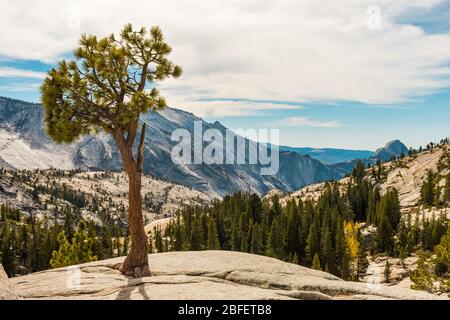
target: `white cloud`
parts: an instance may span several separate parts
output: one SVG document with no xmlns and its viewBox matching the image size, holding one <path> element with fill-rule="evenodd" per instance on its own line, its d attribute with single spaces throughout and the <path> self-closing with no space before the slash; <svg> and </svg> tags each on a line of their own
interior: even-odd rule
<svg viewBox="0 0 450 320">
<path fill-rule="evenodd" d="M 11 78 L 23 78 L 40 79 L 44 79 L 46 74 L 41 72 L 37 72 L 28 70 L 14 68 L 6 67 L 0 67 L 0 77 Z"/>
<path fill-rule="evenodd" d="M 339 127 L 341 126 L 340 122 L 336 120 L 326 121 L 322 121 L 311 119 L 307 117 L 304 117 L 295 116 L 287 118 L 286 118 L 279 122 L 278 123 L 279 125 L 286 126 L 310 127 L 327 128 L 334 128 Z"/>
<path fill-rule="evenodd" d="M 427 34 L 417 27 L 395 24 L 395 18 L 412 10 L 429 10 L 441 0 L 376 0 L 381 9 L 381 29 L 372 30 L 367 27 L 367 9 L 374 0 L 347 0 L 337 1 L 315 0 L 208 0 L 163 0 L 94 1 L 90 0 L 40 1 L 10 0 L 0 2 L 0 26 L 2 33 L 0 40 L 0 54 L 7 57 L 53 61 L 75 48 L 80 33 L 84 32 L 105 35 L 111 32 L 118 32 L 125 23 L 130 22 L 137 26 L 160 25 L 174 51 L 171 58 L 183 67 L 185 72 L 182 78 L 162 84 L 161 88 L 170 105 L 180 107 L 196 113 L 219 116 L 249 114 L 267 109 L 259 104 L 248 104 L 245 111 L 241 103 L 198 102 L 199 99 L 219 97 L 292 101 L 325 100 L 329 101 L 349 100 L 367 103 L 394 104 L 450 86 L 450 71 L 445 67 L 450 61 L 450 34 Z"/>
<path fill-rule="evenodd" d="M 181 105 L 183 109 L 193 111 L 198 117 L 215 117 L 238 116 L 266 115 L 270 113 L 270 111 L 277 110 L 296 110 L 303 109 L 303 107 L 286 104 L 251 101 L 231 101 L 199 100 L 195 100 L 195 97 L 189 98 L 189 96 L 179 97 L 181 96 L 174 95 L 169 101 L 171 106 L 177 108 Z"/>
</svg>

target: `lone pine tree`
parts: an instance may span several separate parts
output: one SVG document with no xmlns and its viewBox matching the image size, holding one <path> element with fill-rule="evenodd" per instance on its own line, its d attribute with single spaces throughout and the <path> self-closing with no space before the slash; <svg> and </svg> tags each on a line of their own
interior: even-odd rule
<svg viewBox="0 0 450 320">
<path fill-rule="evenodd" d="M 150 110 L 157 111 L 167 106 L 165 100 L 154 87 L 155 83 L 170 77 L 178 78 L 183 70 L 167 59 L 167 55 L 171 52 L 171 48 L 165 41 L 159 27 L 153 27 L 149 30 L 143 28 L 136 30 L 129 24 L 124 27 L 118 39 L 113 35 L 100 39 L 92 35 L 82 35 L 78 47 L 74 52 L 77 61 L 61 61 L 58 67 L 49 71 L 41 88 L 43 105 L 45 110 L 45 121 L 48 134 L 56 143 L 71 143 L 83 135 L 91 134 L 103 131 L 108 133 L 113 137 L 121 155 L 123 166 L 129 178 L 129 197 L 128 219 L 130 228 L 131 244 L 129 253 L 120 268 L 123 273 L 137 277 L 149 275 L 147 248 L 147 240 L 144 230 L 142 210 L 141 179 L 143 168 L 143 156 L 146 126 L 144 122 L 140 134 L 140 139 L 137 141 L 140 115 Z M 137 151 L 134 155 L 135 141 L 138 142 Z"/>
</svg>

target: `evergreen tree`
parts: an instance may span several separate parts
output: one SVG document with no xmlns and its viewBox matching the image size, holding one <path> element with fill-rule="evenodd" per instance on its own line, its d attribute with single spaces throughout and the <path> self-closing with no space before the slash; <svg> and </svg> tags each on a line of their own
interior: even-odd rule
<svg viewBox="0 0 450 320">
<path fill-rule="evenodd" d="M 317 252 L 314 256 L 313 261 L 311 267 L 313 269 L 318 270 L 322 270 L 320 262 L 320 259 L 318 254 Z"/>
<path fill-rule="evenodd" d="M 335 264 L 334 253 L 332 245 L 330 231 L 326 228 L 323 235 L 321 245 L 321 253 L 323 264 L 327 268 L 328 268 L 329 272 L 335 272 Z"/>
<path fill-rule="evenodd" d="M 431 206 L 434 202 L 434 183 L 435 175 L 431 169 L 427 171 L 427 174 L 425 180 L 421 188 L 421 201 L 423 204 Z"/>
<path fill-rule="evenodd" d="M 338 267 L 337 275 L 344 279 L 348 279 L 350 273 L 349 266 L 349 257 L 348 250 L 345 237 L 343 224 L 339 216 L 338 220 L 336 232 L 336 239 L 335 244 L 336 242 L 335 257 L 336 263 Z"/>
<path fill-rule="evenodd" d="M 191 237 L 190 246 L 190 250 L 194 251 L 203 249 L 202 248 L 202 240 L 203 238 L 201 220 L 200 213 L 197 211 L 194 217 L 194 219 L 192 227 Z"/>
<path fill-rule="evenodd" d="M 14 252 L 12 246 L 12 236 L 9 229 L 9 223 L 5 220 L 2 219 L 2 230 L 1 237 L 2 235 L 1 250 L 1 262 L 5 270 L 9 277 L 15 276 L 14 257 Z"/>
<path fill-rule="evenodd" d="M 250 195 L 249 204 L 249 210 L 252 220 L 256 223 L 260 223 L 262 219 L 262 213 L 263 209 L 261 201 L 261 199 L 254 193 Z"/>
<path fill-rule="evenodd" d="M 433 283 L 435 279 L 434 279 L 429 263 L 427 262 L 427 258 L 426 254 L 422 252 L 419 256 L 419 260 L 418 261 L 416 270 L 412 271 L 410 275 L 410 280 L 414 283 L 411 285 L 411 289 L 428 291 L 429 292 L 434 292 L 435 288 Z"/>
<path fill-rule="evenodd" d="M 275 194 L 272 198 L 272 205 L 269 212 L 268 221 L 268 225 L 271 225 L 274 219 L 280 215 L 281 215 L 282 209 L 280 204 L 278 195 Z"/>
<path fill-rule="evenodd" d="M 375 186 L 369 193 L 368 199 L 367 218 L 367 223 L 370 224 L 375 224 L 376 222 L 376 211 L 377 203 L 379 202 L 380 198 L 379 188 Z"/>
<path fill-rule="evenodd" d="M 238 222 L 237 224 L 238 218 L 236 214 L 233 218 L 232 229 L 232 233 L 231 246 L 232 250 L 237 251 L 239 251 L 241 247 L 241 232 L 239 229 Z"/>
<path fill-rule="evenodd" d="M 446 176 L 445 181 L 444 193 L 443 200 L 444 204 L 448 204 L 450 201 L 450 174 L 449 172 Z"/>
<path fill-rule="evenodd" d="M 313 260 L 315 255 L 320 253 L 320 234 L 317 228 L 317 227 L 316 223 L 313 223 L 310 228 L 310 230 L 306 243 L 307 262 L 308 261 L 312 261 Z"/>
<path fill-rule="evenodd" d="M 407 254 L 409 249 L 408 238 L 408 229 L 404 222 L 401 222 L 399 226 L 397 234 L 396 251 L 396 252 L 400 258 L 402 264 Z"/>
<path fill-rule="evenodd" d="M 102 131 L 112 136 L 121 155 L 124 169 L 128 176 L 129 189 L 128 200 L 128 219 L 131 238 L 131 249 L 120 269 L 124 274 L 149 275 L 147 245 L 142 210 L 141 183 L 142 178 L 146 124 L 139 130 L 140 116 L 151 110 L 157 111 L 166 107 L 165 99 L 160 96 L 155 84 L 167 78 L 178 78 L 183 70 L 166 58 L 172 50 L 166 42 L 159 27 L 153 27 L 148 31 L 145 27 L 135 31 L 129 23 L 123 29 L 118 38 L 113 35 L 103 38 L 98 38 L 93 35 L 82 35 L 78 47 L 73 51 L 77 60 L 69 61 L 63 60 L 48 73 L 41 88 L 47 133 L 56 143 L 72 143 L 82 136 Z M 137 152 L 133 151 L 136 144 Z"/>
<path fill-rule="evenodd" d="M 220 249 L 220 245 L 217 232 L 215 221 L 212 216 L 209 217 L 208 226 L 208 232 L 207 249 L 210 250 L 218 250 Z"/>
<path fill-rule="evenodd" d="M 384 252 L 390 254 L 392 254 L 393 250 L 393 230 L 388 217 L 384 216 L 378 228 L 376 239 L 377 249 L 378 252 Z"/>
<path fill-rule="evenodd" d="M 375 177 L 375 181 L 378 183 L 381 183 L 384 173 L 384 168 L 381 161 L 379 159 L 376 164 L 376 169 L 375 168 L 373 169 L 374 171 L 376 170 Z"/>
<path fill-rule="evenodd" d="M 435 274 L 440 283 L 440 291 L 450 293 L 450 279 L 449 275 L 450 271 L 450 228 L 447 226 L 447 232 L 442 238 L 440 242 L 434 249 L 435 254 L 436 256 L 433 261 L 434 269 Z"/>
<path fill-rule="evenodd" d="M 148 253 L 151 254 L 155 251 L 152 250 L 154 250 L 154 246 L 153 241 L 154 241 L 153 237 L 151 233 L 149 233 L 148 236 Z"/>
<path fill-rule="evenodd" d="M 98 260 L 97 256 L 93 255 L 92 251 L 93 239 L 89 235 L 87 229 L 87 225 L 85 221 L 81 220 L 78 225 L 78 228 L 74 236 L 72 244 L 72 252 L 76 255 L 77 259 L 77 263 L 82 263 L 94 261 Z"/>
<path fill-rule="evenodd" d="M 78 229 L 74 235 L 72 244 L 69 242 L 65 235 L 64 231 L 61 231 L 58 236 L 59 247 L 58 251 L 53 251 L 51 260 L 50 261 L 50 265 L 54 268 L 64 267 L 70 265 L 94 261 L 98 258 L 92 254 L 92 247 L 93 239 L 89 237 L 87 230 L 87 225 L 85 221 L 81 220 L 78 226 Z"/>
<path fill-rule="evenodd" d="M 125 236 L 123 239 L 122 254 L 120 255 L 125 256 L 128 254 L 129 250 L 129 240 L 128 236 Z M 159 247 L 161 250 L 160 252 L 162 252 L 162 240 L 161 236 L 161 232 L 159 232 L 160 238 L 160 245 Z"/>
<path fill-rule="evenodd" d="M 262 235 L 261 228 L 257 223 L 253 228 L 251 244 L 250 252 L 254 254 L 259 254 L 263 251 L 262 238 L 263 238 Z"/>
<path fill-rule="evenodd" d="M 164 251 L 163 244 L 163 239 L 161 229 L 158 227 L 157 226 L 154 230 L 155 245 L 156 251 L 156 252 L 160 253 Z M 128 244 L 126 247 L 128 248 Z M 127 240 L 126 243 L 128 242 Z"/>
<path fill-rule="evenodd" d="M 77 263 L 78 261 L 73 251 L 71 246 L 66 237 L 63 230 L 58 235 L 59 251 L 53 251 L 51 261 L 50 259 L 50 264 L 52 268 L 57 268 L 69 266 Z"/>
<path fill-rule="evenodd" d="M 364 245 L 362 245 L 362 241 L 359 247 L 357 259 L 356 276 L 356 281 L 359 281 L 361 277 L 364 277 L 366 273 L 369 266 L 369 261 L 367 255 L 367 251 Z"/>
<path fill-rule="evenodd" d="M 180 251 L 182 248 L 183 243 L 181 225 L 181 218 L 179 214 L 178 213 L 176 219 L 175 232 L 174 237 L 175 237 L 174 241 L 174 245 L 175 251 Z"/>
<path fill-rule="evenodd" d="M 291 263 L 295 264 L 299 264 L 299 260 L 297 254 L 295 253 L 292 259 Z"/>
<path fill-rule="evenodd" d="M 246 246 L 241 249 L 244 252 L 251 252 L 251 248 L 252 240 L 254 225 L 253 221 L 250 217 L 250 221 L 248 227 L 247 235 L 243 241 L 243 245 Z"/>
<path fill-rule="evenodd" d="M 22 225 L 19 230 L 18 245 L 19 264 L 23 266 L 25 266 L 29 265 L 29 251 L 30 249 L 29 245 L 30 241 L 29 232 L 27 225 Z M 1 248 L 1 243 L 0 246 Z"/>
<path fill-rule="evenodd" d="M 387 260 L 385 265 L 384 274 L 385 281 L 386 283 L 390 283 L 391 281 L 391 266 L 388 260 Z"/>
<path fill-rule="evenodd" d="M 281 225 L 279 221 L 279 217 L 276 217 L 273 221 L 270 231 L 267 243 L 267 255 L 273 257 L 280 259 L 283 259 L 285 256 L 283 236 Z"/>
<path fill-rule="evenodd" d="M 294 201 L 288 203 L 286 210 L 288 214 L 287 221 L 287 242 L 286 244 L 287 248 L 286 250 L 288 255 L 293 255 L 301 251 L 301 245 L 299 229 L 300 227 L 300 218 L 297 207 Z"/>
<path fill-rule="evenodd" d="M 355 178 L 357 182 L 361 182 L 365 175 L 365 167 L 362 161 L 360 160 L 358 160 L 352 174 L 354 178 Z"/>
<path fill-rule="evenodd" d="M 72 210 L 70 206 L 66 206 L 63 212 L 64 212 L 65 216 L 64 223 L 64 231 L 68 241 L 72 241 L 73 235 L 74 235 L 74 231 L 73 224 L 74 224 Z"/>
</svg>

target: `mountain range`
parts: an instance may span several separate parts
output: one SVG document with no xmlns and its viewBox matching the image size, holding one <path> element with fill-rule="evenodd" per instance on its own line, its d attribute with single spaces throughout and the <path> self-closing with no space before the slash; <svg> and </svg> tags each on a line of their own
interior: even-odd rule
<svg viewBox="0 0 450 320">
<path fill-rule="evenodd" d="M 364 163 L 373 163 L 379 160 L 384 161 L 401 154 L 407 154 L 408 150 L 400 141 L 393 141 L 373 153 L 369 151 L 280 147 L 278 174 L 265 176 L 260 173 L 261 165 L 239 164 L 240 165 L 174 164 L 171 159 L 171 151 L 174 143 L 171 139 L 172 132 L 178 128 L 186 129 L 193 137 L 195 121 L 201 121 L 203 129 L 217 129 L 225 136 L 226 128 L 218 122 L 208 123 L 188 112 L 172 108 L 167 108 L 159 112 L 149 112 L 142 117 L 149 125 L 145 141 L 144 172 L 165 180 L 188 186 L 205 193 L 216 196 L 222 196 L 238 190 L 249 190 L 262 195 L 272 189 L 292 191 L 314 183 L 338 179 L 352 171 L 358 158 L 364 159 Z M 104 170 L 118 170 L 122 168 L 120 156 L 112 138 L 106 133 L 83 137 L 73 144 L 67 145 L 57 145 L 46 135 L 44 127 L 44 113 L 42 105 L 0 97 L 0 167 L 12 169 L 59 168 L 63 169 Z M 250 153 L 249 142 L 246 138 L 246 154 Z"/>
<path fill-rule="evenodd" d="M 369 158 L 374 155 L 374 151 L 364 150 L 353 150 L 330 148 L 319 148 L 303 147 L 299 147 L 281 146 L 279 150 L 288 151 L 292 151 L 298 153 L 302 155 L 308 155 L 315 159 L 320 161 L 325 164 L 334 164 L 349 161 L 356 159 L 360 159 Z"/>
</svg>

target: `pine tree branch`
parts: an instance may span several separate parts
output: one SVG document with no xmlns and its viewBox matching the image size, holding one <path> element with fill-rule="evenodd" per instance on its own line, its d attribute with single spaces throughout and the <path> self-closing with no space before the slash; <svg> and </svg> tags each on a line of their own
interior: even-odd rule
<svg viewBox="0 0 450 320">
<path fill-rule="evenodd" d="M 138 148 L 137 167 L 139 172 L 142 172 L 143 170 L 143 150 L 145 139 L 146 127 L 146 123 L 144 122 L 141 132 L 140 142 Z"/>
</svg>

